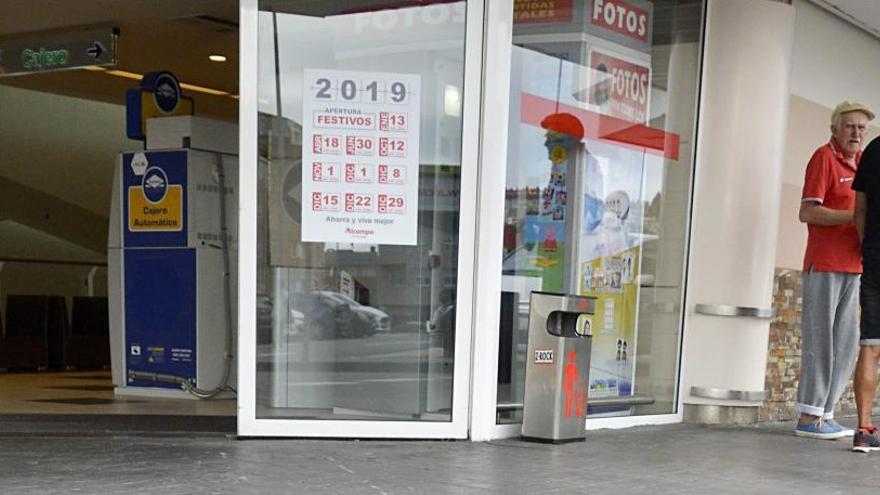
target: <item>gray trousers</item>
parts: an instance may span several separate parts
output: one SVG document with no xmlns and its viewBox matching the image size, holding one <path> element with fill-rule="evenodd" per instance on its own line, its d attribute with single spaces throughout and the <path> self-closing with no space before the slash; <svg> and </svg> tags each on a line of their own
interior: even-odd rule
<svg viewBox="0 0 880 495">
<path fill-rule="evenodd" d="M 804 272 L 803 278 L 802 341 L 801 372 L 798 387 L 798 401 L 795 408 L 798 412 L 833 419 L 834 406 L 838 401 L 851 377 L 858 352 L 859 333 L 857 316 L 859 287 L 859 275 L 854 274 L 827 272 Z"/>
</svg>

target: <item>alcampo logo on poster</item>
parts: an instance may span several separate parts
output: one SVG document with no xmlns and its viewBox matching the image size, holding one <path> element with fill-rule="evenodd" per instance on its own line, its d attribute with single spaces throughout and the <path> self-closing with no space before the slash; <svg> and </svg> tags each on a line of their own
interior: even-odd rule
<svg viewBox="0 0 880 495">
<path fill-rule="evenodd" d="M 181 231 L 183 227 L 182 216 L 183 209 L 182 205 L 183 189 L 180 184 L 169 184 L 166 173 L 161 168 L 153 166 L 147 169 L 143 175 L 141 185 L 129 188 L 129 231 L 174 232 Z"/>
</svg>

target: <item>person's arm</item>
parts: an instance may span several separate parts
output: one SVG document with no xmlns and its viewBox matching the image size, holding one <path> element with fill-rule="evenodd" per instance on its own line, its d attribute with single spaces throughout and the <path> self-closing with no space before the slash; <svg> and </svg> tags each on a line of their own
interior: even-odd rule
<svg viewBox="0 0 880 495">
<path fill-rule="evenodd" d="M 848 224 L 853 222 L 853 210 L 837 210 L 826 207 L 812 201 L 802 201 L 799 212 L 799 220 L 804 223 L 823 226 L 831 226 Z"/>
<path fill-rule="evenodd" d="M 854 220 L 858 233 L 860 241 L 864 240 L 865 223 L 867 211 L 867 197 L 866 193 L 860 191 L 856 191 L 856 203 L 854 213 Z"/>
</svg>

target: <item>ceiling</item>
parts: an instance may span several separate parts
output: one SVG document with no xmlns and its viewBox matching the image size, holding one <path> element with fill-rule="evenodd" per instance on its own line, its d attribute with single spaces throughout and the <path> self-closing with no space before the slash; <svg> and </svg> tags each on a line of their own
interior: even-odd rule
<svg viewBox="0 0 880 495">
<path fill-rule="evenodd" d="M 124 135 L 124 93 L 137 85 L 137 81 L 84 70 L 69 71 L 0 78 L 0 194 L 14 194 L 18 197 L 38 197 L 37 192 L 53 199 L 57 204 L 35 199 L 23 203 L 17 213 L 0 207 L 0 223 L 6 218 L 79 245 L 97 249 L 68 231 L 37 222 L 57 216 L 48 212 L 78 211 L 74 219 L 85 229 L 85 224 L 98 224 L 105 229 L 115 157 L 120 151 L 140 147 L 141 143 L 127 140 Z M 0 0 L 0 43 L 28 38 L 44 32 L 66 32 L 102 27 L 119 29 L 117 69 L 140 74 L 157 70 L 171 70 L 181 81 L 238 95 L 238 0 Z M 880 0 L 802 0 L 817 4 L 880 38 Z M 311 15 L 326 15 L 347 9 L 355 12 L 378 1 L 372 0 L 261 0 L 261 8 Z M 229 96 L 216 96 L 186 91 L 195 100 L 196 114 L 237 122 L 238 100 Z M 693 0 L 656 1 L 658 22 L 687 15 L 701 16 L 700 4 Z M 218 52 L 229 57 L 226 63 L 209 62 L 207 55 Z M 447 0 L 387 0 L 389 4 L 442 2 Z M 668 31 L 679 38 L 697 37 L 698 33 L 677 33 L 672 25 Z M 7 242 L 10 232 L 19 230 L 0 230 L 0 238 Z"/>
<path fill-rule="evenodd" d="M 66 32 L 95 27 L 116 27 L 120 29 L 117 69 L 140 74 L 159 69 L 170 70 L 182 81 L 221 90 L 234 95 L 238 95 L 238 0 L 0 0 L 0 42 L 31 37 L 36 33 L 57 31 Z M 0 78 L 1 84 L 123 105 L 125 91 L 135 86 L 136 81 L 83 70 L 74 70 L 13 77 Z M 880 38 L 880 0 L 808 0 L 871 32 Z M 295 4 L 298 11 L 324 15 L 345 5 L 350 8 L 376 1 L 354 0 L 303 0 L 298 2 L 262 0 L 262 8 L 283 10 Z M 237 99 L 227 96 L 218 96 L 189 92 L 195 98 L 197 113 L 233 121 L 237 120 Z M 212 53 L 221 53 L 229 57 L 226 63 L 211 63 L 206 56 Z"/>
<path fill-rule="evenodd" d="M 879 38 L 880 38 L 880 1 L 876 0 L 808 0 L 813 3 L 828 10 L 861 28 Z"/>
<path fill-rule="evenodd" d="M 233 95 L 238 95 L 238 0 L 0 0 L 0 42 L 31 38 L 42 32 L 68 32 L 97 27 L 119 27 L 117 69 L 140 74 L 157 70 L 169 70 L 183 82 L 225 91 Z M 0 78 L 1 84 L 123 105 L 126 90 L 136 86 L 138 81 L 85 70 L 69 70 L 58 72 Z M 189 91 L 188 95 L 196 99 L 196 113 L 236 121 L 238 101 L 230 96 L 213 96 Z M 225 63 L 210 62 L 207 56 L 213 53 L 219 53 L 229 57 Z"/>
<path fill-rule="evenodd" d="M 101 72 L 80 69 L 0 78 L 0 256 L 51 258 L 95 257 L 45 242 L 47 235 L 65 246 L 76 245 L 98 253 L 105 251 L 112 182 L 116 158 L 121 151 L 141 148 L 142 143 L 125 139 L 125 91 L 138 86 L 138 81 Z M 169 70 L 183 82 L 224 91 L 232 95 L 238 95 L 238 0 L 0 0 L 0 45 L 95 28 L 119 28 L 116 70 L 140 74 L 158 70 Z M 238 100 L 230 96 L 218 96 L 184 90 L 195 102 L 195 114 L 237 123 Z M 228 56 L 225 63 L 210 62 L 207 55 L 217 53 Z"/>
</svg>

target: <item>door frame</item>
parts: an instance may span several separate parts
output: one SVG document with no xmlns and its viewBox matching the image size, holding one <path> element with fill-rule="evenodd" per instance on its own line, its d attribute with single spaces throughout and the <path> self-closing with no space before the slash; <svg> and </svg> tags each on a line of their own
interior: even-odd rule
<svg viewBox="0 0 880 495">
<path fill-rule="evenodd" d="M 452 420 L 448 422 L 272 419 L 256 417 L 257 364 L 256 353 L 257 228 L 258 98 L 258 0 L 240 0 L 240 68 L 239 134 L 240 144 L 239 201 L 238 383 L 238 434 L 243 437 L 311 437 L 461 439 L 468 438 L 471 372 L 475 258 L 479 148 L 480 106 L 484 27 L 484 0 L 469 0 L 467 4 L 462 124 L 462 142 L 457 306 L 455 350 L 455 363 L 453 376 Z"/>
<path fill-rule="evenodd" d="M 471 441 L 487 441 L 521 436 L 522 423 L 496 424 L 497 398 L 497 374 L 499 341 L 500 299 L 502 284 L 503 208 L 497 207 L 504 204 L 505 182 L 497 178 L 506 177 L 511 60 L 513 9 L 513 2 L 505 0 L 487 0 L 485 25 L 484 68 L 481 136 L 479 214 L 475 256 L 478 269 L 475 276 L 474 322 L 473 391 L 471 413 Z M 674 395 L 675 412 L 667 414 L 586 419 L 586 430 L 681 423 L 683 419 L 682 395 L 679 390 L 683 373 L 681 355 L 686 332 L 687 261 L 690 253 L 692 216 L 689 210 L 685 238 L 684 261 L 682 271 L 682 292 L 680 297 L 679 340 L 676 349 L 676 391 Z M 702 5 L 700 57 L 697 73 L 702 75 L 702 53 L 705 34 L 706 1 Z M 696 153 L 687 165 L 693 168 L 688 194 L 692 204 Z M 698 95 L 694 112 L 701 112 Z"/>
</svg>

